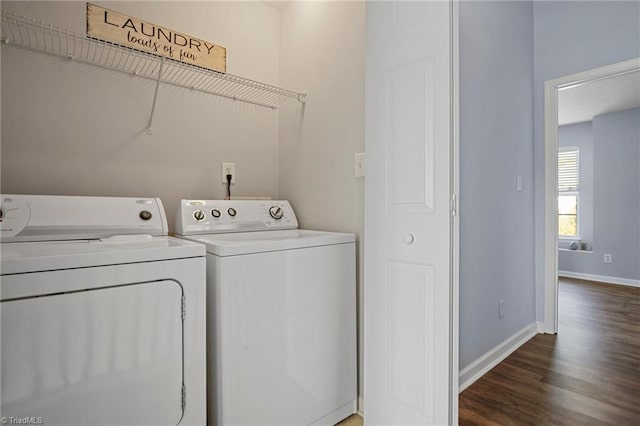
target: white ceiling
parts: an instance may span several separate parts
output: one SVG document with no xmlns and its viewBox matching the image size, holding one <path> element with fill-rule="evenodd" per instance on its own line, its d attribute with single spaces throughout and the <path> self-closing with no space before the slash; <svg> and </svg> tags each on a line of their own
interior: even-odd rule
<svg viewBox="0 0 640 426">
<path fill-rule="evenodd" d="M 610 112 L 625 110 L 631 108 L 640 107 L 640 69 L 631 73 L 588 82 L 560 90 L 558 94 L 558 124 L 562 125 L 590 121 L 595 116 Z"/>
</svg>

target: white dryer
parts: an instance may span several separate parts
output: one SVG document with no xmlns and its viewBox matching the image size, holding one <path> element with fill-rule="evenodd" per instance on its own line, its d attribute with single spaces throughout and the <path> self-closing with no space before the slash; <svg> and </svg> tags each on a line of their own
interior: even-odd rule
<svg viewBox="0 0 640 426">
<path fill-rule="evenodd" d="M 160 199 L 94 197 L 2 195 L 0 208 L 1 242 L 0 302 L 1 316 L 1 416 L 6 424 L 89 425 L 201 425 L 206 422 L 205 335 L 205 251 L 202 245 L 168 237 L 165 214 Z"/>
<path fill-rule="evenodd" d="M 208 360 L 208 425 L 333 425 L 356 411 L 356 321 L 355 238 L 353 234 L 300 230 L 293 210 L 287 201 L 216 201 L 182 200 L 177 214 L 176 233 L 183 237 L 205 244 L 207 248 Z"/>
</svg>

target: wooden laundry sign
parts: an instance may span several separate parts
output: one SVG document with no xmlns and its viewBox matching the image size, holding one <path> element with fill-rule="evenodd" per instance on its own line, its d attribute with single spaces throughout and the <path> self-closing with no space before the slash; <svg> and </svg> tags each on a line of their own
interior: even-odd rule
<svg viewBox="0 0 640 426">
<path fill-rule="evenodd" d="M 87 35 L 128 47 L 173 59 L 179 61 L 221 72 L 226 72 L 226 48 L 191 36 L 107 9 L 87 2 Z"/>
</svg>

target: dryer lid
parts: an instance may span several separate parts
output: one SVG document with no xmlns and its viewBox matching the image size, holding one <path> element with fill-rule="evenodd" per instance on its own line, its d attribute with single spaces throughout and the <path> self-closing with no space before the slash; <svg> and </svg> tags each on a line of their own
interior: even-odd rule
<svg viewBox="0 0 640 426">
<path fill-rule="evenodd" d="M 53 271 L 74 268 L 80 268 L 106 266 L 145 262 L 152 262 L 182 259 L 205 256 L 205 247 L 201 244 L 171 237 L 143 237 L 135 239 L 97 239 L 73 241 L 20 242 L 2 245 L 0 260 L 0 275 L 47 271 Z"/>
</svg>

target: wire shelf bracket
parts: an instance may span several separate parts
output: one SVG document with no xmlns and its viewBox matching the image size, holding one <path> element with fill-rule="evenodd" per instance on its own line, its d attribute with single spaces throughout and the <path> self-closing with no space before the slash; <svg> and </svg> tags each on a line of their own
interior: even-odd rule
<svg viewBox="0 0 640 426">
<path fill-rule="evenodd" d="M 234 75 L 211 70 L 166 58 L 90 37 L 80 32 L 2 10 L 1 41 L 3 45 L 13 46 L 29 50 L 61 57 L 115 71 L 119 71 L 152 80 L 156 83 L 147 130 L 147 134 L 152 134 L 151 129 L 159 88 L 161 83 L 218 96 L 235 101 L 243 102 L 276 110 L 282 104 L 290 100 L 294 100 L 304 104 L 307 94 L 286 89 Z"/>
</svg>

